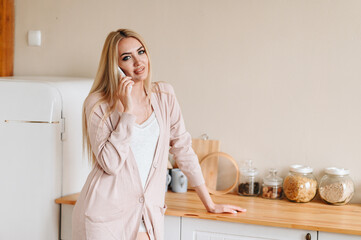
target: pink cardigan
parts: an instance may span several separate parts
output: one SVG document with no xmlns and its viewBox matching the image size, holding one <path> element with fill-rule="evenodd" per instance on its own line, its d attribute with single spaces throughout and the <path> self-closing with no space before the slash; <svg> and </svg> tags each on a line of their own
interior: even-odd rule
<svg viewBox="0 0 361 240">
<path fill-rule="evenodd" d="M 146 228 L 151 240 L 163 240 L 165 204 L 164 205 L 166 175 L 167 171 L 168 152 L 172 153 L 180 169 L 184 172 L 192 186 L 200 186 L 204 181 L 197 157 L 191 146 L 191 136 L 186 130 L 180 108 L 171 85 L 166 83 L 155 83 L 151 95 L 151 103 L 160 127 L 160 133 L 151 169 L 144 189 L 143 189 L 135 160 L 129 145 L 132 134 L 132 128 L 136 120 L 135 116 L 125 113 L 113 112 L 101 126 L 101 120 L 105 113 L 108 105 L 104 103 L 95 108 L 93 114 L 89 116 L 100 95 L 90 94 L 84 103 L 88 120 L 88 131 L 93 152 L 96 156 L 97 162 L 88 177 L 73 211 L 72 228 L 72 240 L 88 239 L 95 240 L 131 240 L 136 239 L 140 222 L 143 215 Z"/>
</svg>

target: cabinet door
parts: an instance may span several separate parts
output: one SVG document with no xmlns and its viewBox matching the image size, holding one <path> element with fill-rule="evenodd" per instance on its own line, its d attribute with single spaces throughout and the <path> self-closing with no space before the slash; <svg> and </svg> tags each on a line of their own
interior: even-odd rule
<svg viewBox="0 0 361 240">
<path fill-rule="evenodd" d="M 345 234 L 332 233 L 324 232 L 319 232 L 319 235 L 318 240 L 361 240 L 361 236 Z"/>
<path fill-rule="evenodd" d="M 72 238 L 72 214 L 74 207 L 73 205 L 63 204 L 61 206 L 61 235 L 60 239 L 63 240 L 71 240 Z"/>
<path fill-rule="evenodd" d="M 164 239 L 167 240 L 180 240 L 180 235 L 181 221 L 181 217 L 171 216 L 165 216 L 164 223 Z"/>
<path fill-rule="evenodd" d="M 292 240 L 305 240 L 307 234 L 310 234 L 312 240 L 317 240 L 317 231 L 312 231 L 284 228 L 271 227 L 249 224 L 233 223 L 220 221 L 188 218 L 182 218 L 181 236 L 181 240 Z"/>
</svg>

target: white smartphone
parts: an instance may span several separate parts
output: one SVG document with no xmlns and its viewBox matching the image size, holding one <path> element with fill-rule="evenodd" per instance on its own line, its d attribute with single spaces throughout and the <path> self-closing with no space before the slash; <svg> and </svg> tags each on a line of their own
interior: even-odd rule
<svg viewBox="0 0 361 240">
<path fill-rule="evenodd" d="M 119 66 L 118 65 L 118 70 L 122 78 L 126 76 L 125 74 Z M 129 86 L 129 90 L 131 91 L 132 90 L 132 86 Z"/>
<path fill-rule="evenodd" d="M 119 66 L 118 65 L 118 70 L 121 76 L 121 77 L 125 77 L 126 75 L 125 74 Z"/>
</svg>

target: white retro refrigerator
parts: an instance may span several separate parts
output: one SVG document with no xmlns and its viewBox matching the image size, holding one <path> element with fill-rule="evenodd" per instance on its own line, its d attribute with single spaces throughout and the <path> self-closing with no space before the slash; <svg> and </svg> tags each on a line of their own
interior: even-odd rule
<svg viewBox="0 0 361 240">
<path fill-rule="evenodd" d="M 22 239 L 51 240 L 60 239 L 60 206 L 53 201 L 57 198 L 80 191 L 90 170 L 88 160 L 82 155 L 82 131 L 81 122 L 82 104 L 91 87 L 93 79 L 48 77 L 14 77 L 10 78 L 0 78 L 0 240 L 18 240 Z"/>
</svg>

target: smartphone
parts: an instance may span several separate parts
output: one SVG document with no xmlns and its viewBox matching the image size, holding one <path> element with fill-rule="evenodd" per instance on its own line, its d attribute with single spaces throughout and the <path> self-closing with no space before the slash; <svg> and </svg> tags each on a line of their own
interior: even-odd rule
<svg viewBox="0 0 361 240">
<path fill-rule="evenodd" d="M 119 66 L 118 65 L 118 70 L 122 78 L 126 76 L 125 74 Z M 130 86 L 129 88 L 130 92 L 132 90 L 132 86 Z"/>
<path fill-rule="evenodd" d="M 125 77 L 126 75 L 125 74 L 119 66 L 118 65 L 118 70 L 121 76 L 121 77 Z"/>
</svg>

